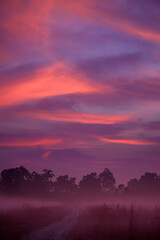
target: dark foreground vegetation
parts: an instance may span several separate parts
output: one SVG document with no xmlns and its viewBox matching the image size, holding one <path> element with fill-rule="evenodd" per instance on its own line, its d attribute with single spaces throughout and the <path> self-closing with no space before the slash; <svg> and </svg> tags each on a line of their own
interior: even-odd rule
<svg viewBox="0 0 160 240">
<path fill-rule="evenodd" d="M 52 223 L 60 221 L 68 212 L 69 211 L 65 208 L 61 206 L 36 207 L 36 206 L 22 206 L 18 208 L 1 209 L 0 212 L 0 239 L 3 240 L 19 240 L 23 238 L 26 235 L 37 229 L 39 229 Z"/>
<path fill-rule="evenodd" d="M 79 216 L 77 222 L 73 228 L 66 234 L 66 240 L 160 240 L 160 208 L 156 207 L 154 209 L 146 208 L 135 207 L 133 206 L 129 208 L 120 206 L 112 206 L 103 205 L 99 206 L 90 207 L 82 211 Z"/>
</svg>

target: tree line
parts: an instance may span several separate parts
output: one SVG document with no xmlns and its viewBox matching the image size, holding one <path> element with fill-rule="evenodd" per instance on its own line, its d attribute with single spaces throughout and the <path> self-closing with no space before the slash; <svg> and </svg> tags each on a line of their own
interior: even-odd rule
<svg viewBox="0 0 160 240">
<path fill-rule="evenodd" d="M 103 169 L 105 170 L 99 174 L 93 172 L 82 177 L 78 184 L 76 182 L 76 178 L 66 175 L 58 176 L 56 179 L 52 170 L 44 169 L 41 174 L 34 171 L 30 173 L 25 167 L 21 166 L 20 167 L 12 168 L 3 170 L 0 175 L 0 193 L 5 194 L 25 196 L 43 196 L 47 197 L 56 196 L 62 197 L 67 196 L 72 196 L 87 195 L 94 196 L 102 194 L 116 194 L 121 195 L 137 193 L 155 193 L 160 194 L 160 177 L 155 173 L 151 173 L 147 172 L 141 176 L 139 180 L 135 178 L 129 181 L 126 186 L 124 184 L 116 185 L 116 181 L 114 177 L 112 172 L 107 168 Z"/>
</svg>

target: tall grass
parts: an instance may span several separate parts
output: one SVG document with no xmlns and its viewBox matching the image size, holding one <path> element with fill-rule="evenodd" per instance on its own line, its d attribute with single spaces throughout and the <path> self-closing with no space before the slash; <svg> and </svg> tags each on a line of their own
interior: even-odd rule
<svg viewBox="0 0 160 240">
<path fill-rule="evenodd" d="M 114 206 L 100 205 L 102 206 L 89 207 L 81 212 L 79 216 L 78 220 L 75 226 L 68 232 L 66 236 L 66 240 L 160 240 L 160 208 L 148 209 L 137 207 L 131 206 L 131 208 L 123 207 L 118 205 Z"/>
<path fill-rule="evenodd" d="M 55 222 L 59 221 L 68 213 L 67 209 L 61 206 L 48 206 L 38 207 L 26 205 L 27 206 L 22 206 L 18 208 L 0 210 L 0 240 L 20 240 L 24 236 L 35 230 L 43 227 Z"/>
</svg>

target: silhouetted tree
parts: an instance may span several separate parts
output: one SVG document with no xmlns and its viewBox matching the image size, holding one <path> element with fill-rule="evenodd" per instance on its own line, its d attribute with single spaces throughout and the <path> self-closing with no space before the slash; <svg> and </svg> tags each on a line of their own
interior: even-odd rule
<svg viewBox="0 0 160 240">
<path fill-rule="evenodd" d="M 160 180 L 157 174 L 155 173 L 151 173 L 147 172 L 143 175 L 142 175 L 139 181 L 139 187 L 141 191 L 146 192 L 158 192 L 156 191 L 160 190 L 160 183 L 159 185 L 160 181 Z"/>
<path fill-rule="evenodd" d="M 48 181 L 52 180 L 53 176 L 54 177 L 56 176 L 54 175 L 52 170 L 43 169 L 45 170 L 41 171 L 44 173 L 42 175 L 43 181 Z"/>
<path fill-rule="evenodd" d="M 35 196 L 43 196 L 47 197 L 49 196 L 62 197 L 63 200 L 67 195 L 67 197 L 80 196 L 79 194 L 84 194 L 94 196 L 99 196 L 103 190 L 104 193 L 100 196 L 105 196 L 105 192 L 117 192 L 118 194 L 133 193 L 148 193 L 146 194 L 156 193 L 160 194 L 160 177 L 155 173 L 146 172 L 145 174 L 141 176 L 139 180 L 135 178 L 129 181 L 127 187 L 124 186 L 124 184 L 120 184 L 116 189 L 116 182 L 114 177 L 111 171 L 106 167 L 103 172 L 98 175 L 95 173 L 91 173 L 84 176 L 77 187 L 76 178 L 66 175 L 57 177 L 55 183 L 53 180 L 54 175 L 52 171 L 45 169 L 40 173 L 35 172 L 30 173 L 27 169 L 22 166 L 19 167 L 7 169 L 3 170 L 0 175 L 0 192 L 18 195 L 16 194 Z M 74 194 L 78 192 L 78 195 Z"/>
<path fill-rule="evenodd" d="M 79 187 L 81 191 L 90 193 L 90 192 L 94 193 L 99 192 L 102 190 L 99 177 L 98 178 L 97 173 L 93 173 L 89 174 L 85 175 L 87 176 L 83 176 L 83 177 L 79 184 Z"/>
<path fill-rule="evenodd" d="M 123 194 L 127 192 L 127 186 L 126 188 L 124 184 L 119 184 L 116 191 L 118 192 L 116 193 Z"/>
<path fill-rule="evenodd" d="M 116 182 L 114 177 L 111 171 L 107 168 L 105 168 L 103 172 L 99 174 L 99 177 L 102 188 L 102 190 L 107 191 L 111 191 L 115 190 L 115 186 Z"/>
<path fill-rule="evenodd" d="M 60 193 L 75 192 L 77 188 L 77 186 L 75 182 L 76 180 L 76 178 L 74 177 L 69 178 L 69 176 L 67 175 L 63 175 L 65 176 L 61 176 L 57 177 L 57 178 L 53 185 L 54 185 L 54 191 Z"/>
<path fill-rule="evenodd" d="M 132 179 L 128 182 L 128 186 L 129 192 L 133 192 L 133 193 L 138 191 L 139 187 L 139 181 L 135 178 L 133 179 Z"/>
<path fill-rule="evenodd" d="M 146 172 L 145 174 L 141 176 L 139 180 L 135 179 L 131 179 L 128 183 L 128 186 L 129 192 L 146 193 L 150 193 L 152 192 L 156 193 L 160 193 L 160 178 L 156 173 L 152 173 Z"/>
<path fill-rule="evenodd" d="M 28 182 L 30 181 L 31 175 L 27 169 L 22 166 L 18 167 L 20 168 L 16 168 L 6 169 L 1 172 L 1 186 L 2 190 L 6 191 L 12 193 L 10 192 L 16 193 L 20 193 L 25 192 L 26 187 Z"/>
<path fill-rule="evenodd" d="M 34 171 L 33 173 L 32 171 L 31 178 L 31 192 L 35 194 L 49 194 L 53 189 L 53 182 L 52 180 L 54 176 L 55 176 L 51 170 L 44 169 L 42 174 L 40 174 Z"/>
<path fill-rule="evenodd" d="M 53 172 L 50 170 L 44 169 L 42 174 L 39 174 L 35 172 L 30 173 L 27 169 L 22 166 L 16 168 L 6 169 L 1 172 L 1 191 L 5 193 L 20 194 L 27 195 L 37 195 L 48 194 L 52 191 L 53 187 L 53 183 L 52 179 L 54 176 Z"/>
</svg>

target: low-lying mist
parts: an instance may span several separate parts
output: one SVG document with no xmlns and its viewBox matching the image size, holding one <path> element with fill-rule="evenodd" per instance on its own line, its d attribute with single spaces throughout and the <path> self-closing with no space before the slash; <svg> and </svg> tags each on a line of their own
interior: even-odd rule
<svg viewBox="0 0 160 240">
<path fill-rule="evenodd" d="M 42 198 L 32 198 L 4 196 L 0 198 L 0 239 L 5 240 L 9 240 L 14 239 L 18 240 L 23 239 L 47 239 L 47 233 L 43 231 L 44 227 L 50 226 L 49 229 L 51 236 L 62 236 L 64 240 L 108 240 L 112 239 L 141 240 L 145 239 L 148 240 L 159 240 L 160 232 L 160 202 L 157 197 L 145 196 L 141 197 L 135 196 L 130 197 L 118 196 L 120 197 L 111 196 L 107 198 L 99 198 L 87 195 L 77 199 L 64 199 L 59 201 L 55 201 Z M 35 237 L 27 238 L 28 235 L 41 228 L 41 236 L 33 235 Z M 58 226 L 61 231 L 57 230 L 54 226 Z M 54 240 L 59 239 L 55 237 Z M 73 224 L 68 226 L 73 222 Z"/>
<path fill-rule="evenodd" d="M 83 177 L 79 184 L 76 183 L 76 178 L 71 178 L 67 175 L 57 177 L 54 181 L 53 171 L 44 169 L 42 173 L 30 172 L 22 166 L 18 168 L 6 169 L 1 172 L 0 185 L 0 240 L 46 240 L 50 239 L 59 240 L 125 240 L 160 240 L 160 177 L 155 173 L 146 173 L 138 179 L 131 179 L 126 186 L 124 184 L 116 185 L 116 181 L 112 173 L 106 168 L 101 174 L 91 173 Z"/>
</svg>

